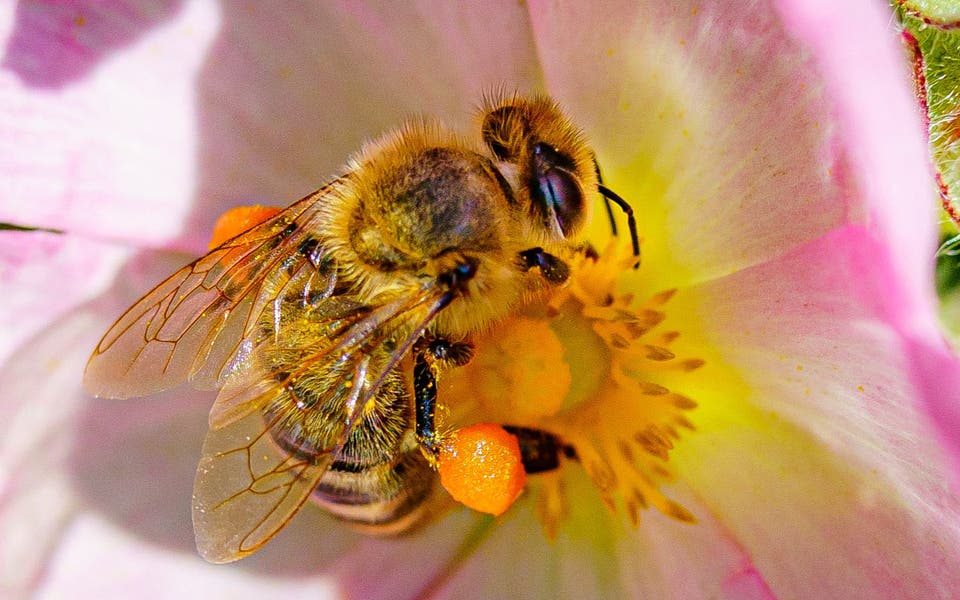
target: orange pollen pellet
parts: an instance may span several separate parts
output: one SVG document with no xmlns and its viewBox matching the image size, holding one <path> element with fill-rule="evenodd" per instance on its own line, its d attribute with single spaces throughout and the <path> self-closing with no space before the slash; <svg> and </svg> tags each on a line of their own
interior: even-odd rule
<svg viewBox="0 0 960 600">
<path fill-rule="evenodd" d="M 524 470 L 517 438 L 498 425 L 490 423 L 480 423 L 458 430 L 449 436 L 441 447 L 438 459 L 441 483 L 454 499 L 474 510 L 499 516 L 510 507 L 522 491 L 526 482 L 526 474 Z"/>
<path fill-rule="evenodd" d="M 279 208 L 256 205 L 254 206 L 242 206 L 229 209 L 219 217 L 214 227 L 208 247 L 212 250 L 226 241 L 274 216 L 283 209 Z"/>
</svg>

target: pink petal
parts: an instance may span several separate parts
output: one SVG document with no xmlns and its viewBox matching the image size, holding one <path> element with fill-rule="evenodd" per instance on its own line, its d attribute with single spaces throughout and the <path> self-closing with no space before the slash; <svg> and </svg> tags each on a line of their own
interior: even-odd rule
<svg viewBox="0 0 960 600">
<path fill-rule="evenodd" d="M 68 235 L 59 235 L 42 232 L 9 231 L 0 231 L 0 304 L 0 366 L 34 334 L 47 327 L 59 317 L 99 294 L 108 286 L 117 268 L 129 255 L 121 248 Z"/>
<path fill-rule="evenodd" d="M 352 548 L 338 556 L 327 573 L 337 582 L 340 597 L 361 600 L 369 599 L 420 598 L 431 597 L 451 573 L 459 572 L 465 549 L 485 538 L 483 532 L 492 527 L 488 519 L 461 507 L 450 514 L 412 535 L 398 538 L 382 538 L 358 536 L 359 540 Z M 345 536 L 342 523 L 331 526 L 331 536 L 338 537 Z M 302 532 L 303 536 L 313 537 L 312 532 Z"/>
<path fill-rule="evenodd" d="M 0 222 L 55 228 L 102 239 L 106 238 L 144 245 L 168 244 L 179 234 L 193 198 L 196 182 L 196 138 L 195 81 L 219 20 L 210 3 L 189 3 L 181 13 L 157 20 L 156 4 L 127 2 L 89 8 L 78 4 L 43 7 L 24 2 L 3 11 L 14 21 L 4 26 L 6 52 L 0 75 L 0 178 Z M 65 17 L 83 20 L 65 24 Z M 62 43 L 51 45 L 51 37 Z"/>
<path fill-rule="evenodd" d="M 757 571 L 753 558 L 722 522 L 716 520 L 702 500 L 692 493 L 686 484 L 680 483 L 670 487 L 668 494 L 697 516 L 698 522 L 692 525 L 671 519 L 655 511 L 648 511 L 642 515 L 639 529 L 631 535 L 627 533 L 618 550 L 622 584 L 630 597 L 669 598 L 718 598 L 744 600 L 773 600 L 763 575 Z"/>
<path fill-rule="evenodd" d="M 526 91 L 540 86 L 540 73 L 522 5 L 507 1 L 471 5 L 425 3 L 313 4 L 307 10 L 271 12 L 267 9 L 229 10 L 199 82 L 199 201 L 190 225 L 195 232 L 209 232 L 215 219 L 228 206 L 252 200 L 286 206 L 339 174 L 349 156 L 359 150 L 364 141 L 397 127 L 412 115 L 421 114 L 440 118 L 450 125 L 475 132 L 472 110 L 483 94 L 499 86 Z"/>
<path fill-rule="evenodd" d="M 430 597 L 450 598 L 471 597 L 494 598 L 507 597 L 634 598 L 751 598 L 741 592 L 761 592 L 766 588 L 763 579 L 753 567 L 752 559 L 722 525 L 714 520 L 700 500 L 683 488 L 670 492 L 703 518 L 697 525 L 684 524 L 652 511 L 643 513 L 640 528 L 632 529 L 621 516 L 612 515 L 599 501 L 597 491 L 582 472 L 571 469 L 565 478 L 566 490 L 573 501 L 571 513 L 555 543 L 547 542 L 541 534 L 529 498 L 525 498 L 501 519 L 482 532 L 482 540 L 459 557 L 459 568 L 429 588 Z M 751 597 L 769 600 L 769 596 L 755 594 Z"/>
<path fill-rule="evenodd" d="M 0 547 L 0 596 L 21 597 L 28 586 L 35 582 L 62 529 L 78 509 L 78 495 L 65 465 L 71 456 L 71 442 L 79 405 L 86 399 L 78 384 L 79 374 L 86 357 L 81 357 L 90 336 L 89 321 L 75 320 L 69 322 L 58 322 L 55 330 L 35 336 L 0 364 L 0 420 L 3 424 L 3 434 L 0 440 L 0 537 L 4 540 Z"/>
<path fill-rule="evenodd" d="M 675 456 L 680 473 L 717 518 L 753 559 L 753 570 L 762 576 L 774 598 L 891 598 L 906 599 L 953 598 L 960 585 L 960 572 L 955 568 L 960 558 L 960 503 L 949 493 L 932 494 L 929 490 L 901 490 L 889 487 L 879 460 L 874 470 L 849 462 L 771 412 L 746 408 L 739 399 L 729 398 L 736 410 L 719 408 L 710 428 L 701 430 L 679 447 Z M 747 591 L 746 597 L 766 597 L 753 586 L 744 591 L 735 577 L 726 583 L 731 592 Z"/>
<path fill-rule="evenodd" d="M 125 598 L 135 589 L 137 597 L 146 599 L 187 598 L 202 596 L 256 600 L 277 597 L 339 598 L 335 583 L 324 577 L 307 573 L 300 577 L 274 577 L 247 567 L 210 565 L 190 552 L 174 551 L 145 543 L 109 522 L 96 513 L 86 513 L 74 521 L 66 531 L 40 586 L 33 597 L 47 599 L 71 597 L 98 598 Z M 295 549 L 288 557 L 294 561 Z"/>
<path fill-rule="evenodd" d="M 0 547 L 0 590 L 17 590 L 16 597 L 35 582 L 67 523 L 82 507 L 83 485 L 74 480 L 73 462 L 85 455 L 76 452 L 75 439 L 81 432 L 85 404 L 91 401 L 79 384 L 89 352 L 118 308 L 115 303 L 90 302 L 89 295 L 102 293 L 119 260 L 126 258 L 127 252 L 67 235 L 3 232 L 0 241 L 19 242 L 21 250 L 11 262 L 9 254 L 2 263 L 5 267 L 15 266 L 13 284 L 0 298 L 4 313 L 15 323 L 18 316 L 25 324 L 4 340 L 6 354 L 0 364 L 0 421 L 5 429 L 0 444 L 0 537 L 4 542 Z M 100 482 L 104 472 L 98 471 L 82 483 Z M 124 281 L 143 285 L 132 269 Z M 127 288 L 123 302 L 130 302 L 130 292 Z M 103 445 L 103 451 L 110 452 L 116 449 Z M 42 316 L 31 320 L 33 311 Z"/>
<path fill-rule="evenodd" d="M 9 129 L 25 141 L 0 154 L 0 182 L 31 197 L 0 217 L 134 242 L 201 246 L 215 215 L 229 204 L 252 200 L 283 203 L 318 186 L 359 143 L 416 106 L 460 122 L 467 97 L 502 78 L 523 90 L 539 85 L 536 54 L 547 57 L 544 77 L 593 129 L 614 174 L 638 167 L 647 174 L 633 189 L 649 205 L 666 207 L 670 237 L 647 243 L 691 279 L 719 277 L 741 267 L 744 279 L 722 278 L 695 290 L 706 311 L 720 310 L 707 335 L 734 347 L 723 356 L 751 378 L 751 402 L 790 416 L 821 438 L 751 413 L 768 430 L 757 434 L 738 421 L 693 435 L 683 466 L 711 514 L 693 528 L 652 516 L 615 567 L 608 564 L 609 537 L 597 541 L 597 523 L 609 523 L 598 503 L 585 502 L 586 519 L 557 546 L 543 548 L 527 506 L 519 506 L 462 565 L 455 550 L 476 521 L 461 511 L 408 541 L 363 540 L 309 510 L 258 555 L 229 568 L 205 565 L 194 555 L 189 529 L 189 489 L 207 404 L 199 397 L 171 395 L 123 404 L 85 400 L 76 386 L 87 352 L 112 316 L 150 283 L 127 281 L 147 265 L 155 276 L 174 267 L 141 256 L 97 305 L 17 337 L 17 361 L 1 363 L 0 412 L 13 426 L 3 443 L 0 540 L 25 522 L 38 523 L 32 546 L 5 546 L 2 565 L 30 584 L 48 546 L 62 540 L 41 592 L 51 598 L 86 589 L 119 596 L 146 577 L 163 582 L 149 591 L 160 596 L 204 592 L 259 597 L 305 591 L 359 597 L 383 595 L 422 584 L 439 595 L 525 590 L 578 590 L 605 596 L 624 590 L 667 595 L 713 593 L 753 597 L 804 595 L 822 580 L 825 591 L 945 595 L 956 582 L 957 506 L 942 485 L 943 461 L 927 438 L 928 426 L 908 408 L 911 390 L 934 392 L 937 367 L 926 352 L 934 340 L 924 288 L 888 285 L 920 262 L 921 250 L 892 258 L 881 242 L 874 271 L 870 253 L 901 221 L 856 199 L 861 181 L 849 170 L 871 171 L 839 152 L 847 145 L 822 114 L 828 107 L 815 66 L 759 8 L 747 18 L 728 7 L 611 9 L 609 23 L 586 23 L 567 6 L 549 16 L 533 5 L 537 38 L 532 43 L 521 24 L 522 4 L 462 13 L 430 4 L 411 15 L 385 7 L 265 17 L 258 6 L 228 13 L 208 61 L 187 41 L 180 17 L 111 44 L 58 91 L 32 89 L 0 71 L 0 112 L 23 114 Z M 833 354 L 823 337 L 804 341 L 808 321 L 839 329 L 850 349 Z M 770 364 L 771 348 L 753 344 L 763 325 L 784 335 L 786 364 Z M 790 377 L 793 358 L 802 358 L 822 396 L 809 401 Z M 756 285 L 774 304 L 755 303 L 740 314 L 733 287 L 737 283 Z M 904 353 L 897 327 L 916 322 L 916 354 Z M 867 267 L 866 283 L 845 288 L 851 266 Z M 215 24 L 206 4 L 190 3 L 183 12 Z M 875 232 L 852 227 L 821 237 L 838 223 L 878 222 Z M 172 91 L 152 86 L 143 64 L 165 75 Z M 115 579 L 90 578 L 122 555 Z M 188 103 L 192 76 L 201 80 L 198 112 Z M 754 142 L 767 159 L 740 164 Z M 867 379 L 864 400 L 842 382 Z M 769 107 L 794 106 L 799 113 L 786 120 Z M 134 93 L 139 85 L 156 95 L 156 105 Z M 796 80 L 805 85 L 801 103 L 793 102 Z M 698 145 L 688 152 L 684 124 Z M 637 62 L 633 43 L 651 55 Z M 676 563 L 691 563 L 688 581 Z M 657 140 L 638 148 L 639 134 Z M 889 238 L 907 241 L 909 227 Z M 53 484 L 35 481 L 37 467 Z M 100 155 L 122 173 L 111 175 Z M 108 110 L 115 95 L 123 111 Z M 49 178 L 29 171 L 43 165 Z"/>
<path fill-rule="evenodd" d="M 702 321 L 702 344 L 719 352 L 718 361 L 730 366 L 752 393 L 750 401 L 800 426 L 841 457 L 877 468 L 905 490 L 945 493 L 939 480 L 945 475 L 944 456 L 935 441 L 936 434 L 922 412 L 921 393 L 914 385 L 914 370 L 895 325 L 905 306 L 890 267 L 888 250 L 865 229 L 853 225 L 825 236 L 775 260 L 681 292 L 673 309 L 691 315 L 710 315 Z M 723 379 L 721 372 L 711 375 Z"/>
<path fill-rule="evenodd" d="M 844 3 L 842 16 L 837 14 L 835 4 L 827 1 L 781 0 L 781 11 L 790 28 L 810 45 L 815 54 L 837 108 L 837 118 L 850 147 L 857 149 L 849 154 L 857 187 L 867 203 L 873 227 L 890 248 L 891 277 L 903 281 L 897 324 L 906 339 L 906 349 L 912 359 L 912 375 L 949 451 L 953 453 L 957 478 L 960 482 L 960 387 L 946 383 L 957 380 L 960 362 L 941 340 L 932 287 L 936 230 L 935 210 L 930 204 L 932 184 L 915 101 L 911 96 L 903 56 L 891 36 L 882 36 L 890 14 L 869 3 Z M 848 29 L 843 23 L 856 23 L 862 26 Z M 870 70 L 861 68 L 869 61 Z"/>
<path fill-rule="evenodd" d="M 960 489 L 960 365 L 954 350 L 950 348 L 945 340 L 933 340 L 916 337 L 907 337 L 904 341 L 904 351 L 910 362 L 910 371 L 913 383 L 917 390 L 920 401 L 925 402 L 932 422 L 938 429 L 939 436 L 948 453 L 952 454 L 954 469 L 953 477 L 954 489 Z"/>
<path fill-rule="evenodd" d="M 435 582 L 431 592 L 441 598 L 561 597 L 582 598 L 605 598 L 626 597 L 629 587 L 637 583 L 629 578 L 623 579 L 616 546 L 620 536 L 619 526 L 599 502 L 579 502 L 580 498 L 594 498 L 595 492 L 580 472 L 564 481 L 570 483 L 569 496 L 578 500 L 571 508 L 572 514 L 555 543 L 547 542 L 533 513 L 532 498 L 525 498 L 483 532 L 482 540 L 459 557 L 456 569 L 449 572 L 444 580 Z M 648 552 L 630 556 L 637 562 L 627 566 L 641 569 L 653 565 Z"/>
<path fill-rule="evenodd" d="M 134 42 L 151 28 L 169 19 L 180 7 L 181 1 L 145 2 L 134 0 L 108 0 L 94 3 L 75 0 L 36 0 L 32 2 L 19 2 L 13 12 L 13 32 L 7 41 L 3 67 L 17 74 L 19 78 L 30 86 L 56 88 L 84 78 L 112 53 Z"/>
<path fill-rule="evenodd" d="M 949 487 L 949 464 L 918 404 L 917 372 L 894 324 L 905 305 L 893 279 L 887 249 L 865 229 L 851 226 L 827 235 L 775 260 L 679 293 L 672 308 L 688 315 L 710 315 L 702 322 L 705 339 L 690 342 L 716 348 L 719 354 L 703 369 L 701 388 L 688 391 L 702 401 L 695 417 L 699 429 L 676 450 L 682 476 L 743 542 L 777 596 L 794 597 L 816 581 L 818 593 L 830 598 L 852 589 L 861 597 L 949 597 L 947 590 L 960 584 L 955 567 L 960 559 L 960 503 Z M 788 561 L 783 551 L 805 559 Z"/>
<path fill-rule="evenodd" d="M 531 3 L 533 26 L 548 88 L 574 115 L 594 141 L 612 187 L 634 204 L 645 237 L 646 277 L 654 288 L 719 276 L 771 258 L 844 222 L 864 220 L 864 210 L 845 179 L 847 167 L 832 119 L 831 101 L 806 51 L 762 2 L 746 10 L 721 2 L 619 3 L 604 10 L 615 18 L 597 20 L 585 4 L 550 5 Z"/>
<path fill-rule="evenodd" d="M 869 211 L 869 223 L 889 246 L 896 249 L 891 256 L 896 277 L 904 283 L 903 309 L 914 312 L 915 325 L 925 334 L 936 335 L 934 302 L 932 291 L 934 253 L 937 241 L 935 196 L 922 124 L 912 89 L 911 75 L 896 37 L 889 34 L 890 12 L 872 2 L 845 2 L 841 7 L 828 0 L 778 0 L 777 5 L 788 28 L 805 43 L 813 53 L 832 102 L 843 152 L 851 167 L 850 174 L 861 204 Z"/>
</svg>

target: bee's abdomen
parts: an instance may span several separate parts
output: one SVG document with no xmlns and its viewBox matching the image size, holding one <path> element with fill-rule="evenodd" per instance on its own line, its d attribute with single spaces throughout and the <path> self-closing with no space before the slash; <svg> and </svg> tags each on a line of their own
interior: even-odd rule
<svg viewBox="0 0 960 600">
<path fill-rule="evenodd" d="M 311 497 L 331 514 L 354 523 L 374 526 L 384 533 L 399 532 L 415 522 L 421 506 L 434 488 L 435 473 L 420 450 L 414 435 L 408 386 L 401 372 L 396 368 L 384 374 L 377 390 L 364 404 L 364 409 L 349 432 L 345 432 L 342 424 L 349 418 L 352 386 L 353 366 L 348 362 L 340 361 L 305 370 L 283 392 L 265 412 L 265 419 L 272 424 L 270 432 L 277 445 L 294 459 L 309 462 L 332 460 Z M 382 345 L 371 349 L 365 354 L 371 372 L 376 372 L 392 359 L 388 347 Z M 301 356 L 295 352 L 278 358 L 275 370 L 293 370 Z"/>
<path fill-rule="evenodd" d="M 360 524 L 381 527 L 387 532 L 399 533 L 415 523 L 420 509 L 431 492 L 436 478 L 426 459 L 415 446 L 408 451 L 399 454 L 392 459 L 375 464 L 360 464 L 347 460 L 336 461 L 313 493 L 312 499 L 339 518 Z"/>
</svg>

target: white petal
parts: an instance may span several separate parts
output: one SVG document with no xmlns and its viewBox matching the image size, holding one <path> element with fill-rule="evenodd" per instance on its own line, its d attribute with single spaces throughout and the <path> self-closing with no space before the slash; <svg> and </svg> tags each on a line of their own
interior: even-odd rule
<svg viewBox="0 0 960 600">
<path fill-rule="evenodd" d="M 474 133 L 473 112 L 483 93 L 500 86 L 527 91 L 540 85 L 540 73 L 523 6 L 513 2 L 502 1 L 473 5 L 424 3 L 340 4 L 313 3 L 307 10 L 275 11 L 259 7 L 225 11 L 222 31 L 201 74 L 199 93 L 200 184 L 195 217 L 197 231 L 209 231 L 218 214 L 228 205 L 255 202 L 284 205 L 314 190 L 333 177 L 365 141 L 397 127 L 416 114 L 437 117 L 467 133 Z"/>
<path fill-rule="evenodd" d="M 143 245 L 169 244 L 179 235 L 194 199 L 197 155 L 195 82 L 219 20 L 212 3 L 194 1 L 164 22 L 143 7 L 128 6 L 129 13 L 113 12 L 111 8 L 44 7 L 23 3 L 2 9 L 8 26 L 4 67 L 0 72 L 0 191 L 0 222 L 56 228 L 97 238 L 108 238 Z M 60 62 L 81 55 L 66 67 Z"/>
<path fill-rule="evenodd" d="M 698 343 L 717 352 L 715 367 L 694 378 L 708 389 L 723 390 L 701 404 L 727 402 L 721 395 L 749 390 L 750 401 L 777 414 L 809 432 L 840 457 L 881 470 L 907 493 L 920 493 L 944 476 L 944 456 L 929 422 L 924 417 L 912 365 L 906 357 L 896 325 L 896 313 L 903 310 L 883 247 L 862 228 L 850 227 L 829 234 L 771 262 L 686 290 L 676 297 L 677 319 L 692 319 L 686 326 L 692 336 L 704 336 Z M 741 381 L 728 388 L 732 376 Z M 697 319 L 701 328 L 690 326 Z"/>
<path fill-rule="evenodd" d="M 3 290 L 0 299 L 0 366 L 34 334 L 48 326 L 59 317 L 99 294 L 110 285 L 112 276 L 129 254 L 128 250 L 109 244 L 96 242 L 70 235 L 60 235 L 38 232 L 0 231 L 0 286 Z"/>
<path fill-rule="evenodd" d="M 881 462 L 872 469 L 845 460 L 772 413 L 744 408 L 742 399 L 730 398 L 728 407 L 718 407 L 710 423 L 684 442 L 672 457 L 684 480 L 751 557 L 776 598 L 952 598 L 960 587 L 960 503 L 949 492 L 918 488 L 906 492 L 890 487 Z"/>
<path fill-rule="evenodd" d="M 567 105 L 594 142 L 611 187 L 633 204 L 644 238 L 645 276 L 655 289 L 719 276 L 771 258 L 844 222 L 864 220 L 864 210 L 845 179 L 848 167 L 832 121 L 832 104 L 808 52 L 790 35 L 766 1 L 732 4 L 721 2 L 621 2 L 605 5 L 602 13 L 587 5 L 531 3 L 532 22 L 548 89 Z M 597 232 L 607 229 L 603 219 L 596 219 Z"/>
</svg>

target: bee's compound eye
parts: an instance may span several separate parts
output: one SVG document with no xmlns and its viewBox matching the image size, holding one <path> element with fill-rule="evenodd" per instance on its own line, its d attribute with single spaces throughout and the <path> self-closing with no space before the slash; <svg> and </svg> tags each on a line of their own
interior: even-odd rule
<svg viewBox="0 0 960 600">
<path fill-rule="evenodd" d="M 567 171 L 560 169 L 552 169 L 539 176 L 539 188 L 544 199 L 552 208 L 564 236 L 569 236 L 576 230 L 583 218 L 583 197 L 580 189 L 573 176 Z"/>
<path fill-rule="evenodd" d="M 557 161 L 553 155 L 557 153 L 544 144 L 537 144 L 534 149 L 535 154 L 538 165 L 538 188 L 541 201 L 547 206 L 551 207 L 562 232 L 567 238 L 582 224 L 584 217 L 584 195 L 575 175 L 563 167 L 557 165 Z"/>
</svg>

